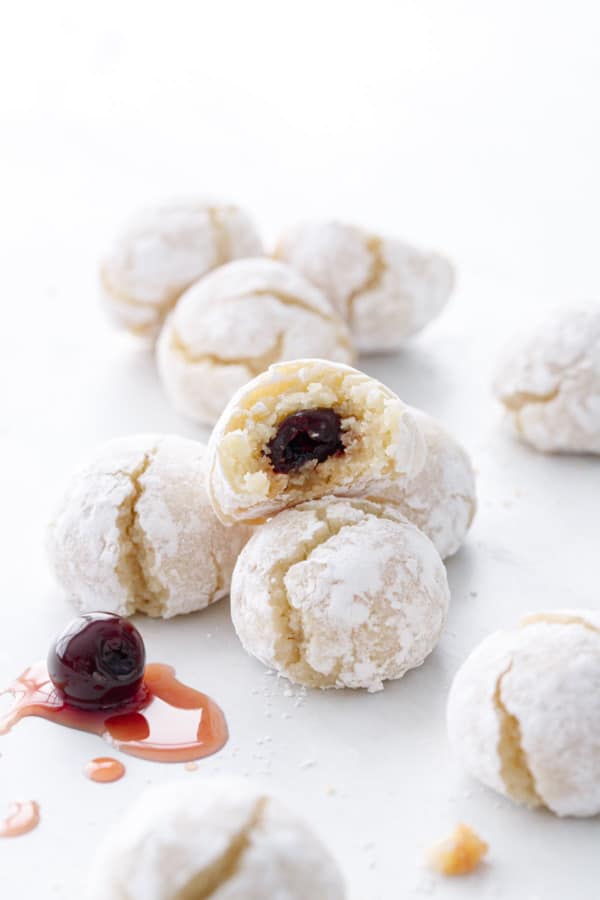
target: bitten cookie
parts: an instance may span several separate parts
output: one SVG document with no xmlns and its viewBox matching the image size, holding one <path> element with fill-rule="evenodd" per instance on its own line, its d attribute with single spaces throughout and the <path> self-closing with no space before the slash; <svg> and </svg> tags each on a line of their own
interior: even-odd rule
<svg viewBox="0 0 600 900">
<path fill-rule="evenodd" d="M 440 254 L 419 250 L 397 239 L 375 235 L 353 226 L 337 222 L 301 224 L 286 231 L 280 239 L 275 255 L 291 264 L 324 291 L 348 322 L 357 348 L 362 352 L 386 351 L 400 347 L 408 337 L 418 332 L 438 314 L 447 302 L 454 284 L 454 272 L 450 263 Z"/>
<path fill-rule="evenodd" d="M 538 613 L 525 618 L 516 630 L 496 632 L 483 641 L 464 662 L 454 680 L 448 700 L 448 729 L 451 744 L 467 770 L 486 785 L 522 804 L 533 807 L 544 806 L 560 816 L 592 816 L 600 813 L 600 612 L 593 610 L 564 610 Z"/>
<path fill-rule="evenodd" d="M 253 224 L 244 212 L 232 205 L 213 205 L 199 201 L 166 203 L 141 212 L 129 222 L 116 238 L 101 264 L 100 277 L 103 295 L 109 309 L 118 323 L 133 333 L 152 338 L 156 337 L 166 315 L 183 291 L 208 271 L 235 258 L 260 255 L 262 251 L 261 241 Z"/>
<path fill-rule="evenodd" d="M 542 452 L 559 452 L 600 453 L 600 305 L 583 308 L 566 309 L 559 312 L 508 353 L 495 378 L 494 391 L 510 415 L 514 429 L 522 440 Z"/>
<path fill-rule="evenodd" d="M 288 506 L 329 493 L 347 496 L 385 491 L 393 480 L 415 477 L 423 466 L 425 455 L 424 439 L 413 415 L 397 396 L 381 383 L 350 367 L 319 359 L 301 359 L 275 365 L 240 390 L 230 401 L 214 429 L 209 444 L 209 493 L 217 516 L 223 521 L 260 521 Z"/>
<path fill-rule="evenodd" d="M 215 517 L 205 489 L 206 449 L 202 444 L 174 436 L 140 435 L 114 440 L 100 447 L 88 464 L 72 477 L 48 530 L 48 556 L 58 581 L 81 611 L 105 610 L 127 616 L 139 612 L 165 618 L 202 609 L 228 593 L 234 563 L 251 530 L 244 526 L 225 528 Z"/>
<path fill-rule="evenodd" d="M 430 538 L 443 559 L 453 555 L 462 544 L 473 520 L 477 507 L 475 477 L 471 461 L 466 451 L 435 419 L 418 410 L 410 409 L 420 428 L 425 440 L 426 453 L 424 466 L 414 478 L 406 479 L 390 485 L 381 497 L 374 496 L 371 498 L 395 504 L 404 515 Z"/>
<path fill-rule="evenodd" d="M 270 795 L 240 779 L 213 778 L 187 783 L 166 784 L 146 790 L 112 828 L 98 850 L 87 881 L 86 900 L 192 900 L 209 897 L 216 900 L 344 900 L 346 893 L 342 877 L 332 856 L 306 825 Z"/>
<path fill-rule="evenodd" d="M 446 619 L 449 593 L 444 565 L 430 540 L 393 507 L 364 500 L 327 497 L 282 512 L 257 530 L 238 558 L 232 581 L 231 598 L 232 619 L 238 636 L 247 651 L 294 682 L 311 687 L 382 689 L 384 680 L 401 678 L 408 670 L 421 665 L 437 643 Z"/>
<path fill-rule="evenodd" d="M 180 412 L 201 423 L 213 425 L 235 391 L 273 363 L 305 356 L 317 356 L 347 363 L 352 361 L 353 355 L 348 329 L 321 292 L 292 268 L 274 260 L 257 258 L 232 262 L 205 276 L 182 296 L 164 328 L 157 347 L 159 371 L 167 394 Z"/>
</svg>

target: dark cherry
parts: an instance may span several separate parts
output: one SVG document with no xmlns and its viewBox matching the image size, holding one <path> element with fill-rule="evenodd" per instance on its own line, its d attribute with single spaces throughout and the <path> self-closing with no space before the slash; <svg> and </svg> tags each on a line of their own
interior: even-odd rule
<svg viewBox="0 0 600 900">
<path fill-rule="evenodd" d="M 141 635 L 130 622 L 112 613 L 97 612 L 74 619 L 57 638 L 48 655 L 47 666 L 51 681 L 69 704 L 78 708 L 92 710 L 108 709 L 125 705 L 134 700 L 141 689 L 145 662 L 145 649 Z"/>
<path fill-rule="evenodd" d="M 299 411 L 288 416 L 280 423 L 276 434 L 267 445 L 266 453 L 270 458 L 274 472 L 286 474 L 312 460 L 322 462 L 333 455 L 341 455 L 345 449 L 341 439 L 341 417 L 331 408 L 313 408 Z"/>
</svg>

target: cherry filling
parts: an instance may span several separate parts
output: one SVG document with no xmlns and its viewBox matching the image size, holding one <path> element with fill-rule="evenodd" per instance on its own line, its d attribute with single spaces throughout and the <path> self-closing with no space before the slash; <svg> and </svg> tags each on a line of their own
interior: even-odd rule
<svg viewBox="0 0 600 900">
<path fill-rule="evenodd" d="M 145 650 L 141 635 L 130 622 L 112 613 L 97 612 L 79 617 L 73 620 L 58 637 L 49 652 L 47 660 L 48 673 L 52 682 L 68 703 L 75 707 L 85 709 L 109 709 L 132 701 L 141 689 L 144 672 Z"/>
<path fill-rule="evenodd" d="M 331 408 L 313 408 L 299 411 L 286 417 L 279 425 L 277 432 L 268 444 L 265 452 L 270 458 L 272 468 L 277 473 L 286 474 L 302 466 L 309 461 L 316 460 L 319 464 L 331 456 L 344 454 L 345 448 L 342 440 L 341 417 Z"/>
</svg>

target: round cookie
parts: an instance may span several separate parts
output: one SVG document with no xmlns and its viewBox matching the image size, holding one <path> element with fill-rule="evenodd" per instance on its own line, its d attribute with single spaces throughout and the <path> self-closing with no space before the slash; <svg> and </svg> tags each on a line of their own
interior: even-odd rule
<svg viewBox="0 0 600 900">
<path fill-rule="evenodd" d="M 342 877 L 332 856 L 307 826 L 269 794 L 241 779 L 214 778 L 182 783 L 166 784 L 146 790 L 111 829 L 97 851 L 87 882 L 86 900 L 192 900 L 209 897 L 213 900 L 264 900 L 269 897 L 284 900 L 344 900 L 346 892 Z"/>
<path fill-rule="evenodd" d="M 186 288 L 210 270 L 232 259 L 262 254 L 262 245 L 254 225 L 243 211 L 232 205 L 215 205 L 193 200 L 164 204 L 142 211 L 130 221 L 116 238 L 101 264 L 100 275 L 103 296 L 112 315 L 121 326 L 138 335 L 156 338 L 166 315 Z"/>
<path fill-rule="evenodd" d="M 393 507 L 364 500 L 327 497 L 283 511 L 257 530 L 238 558 L 231 586 L 231 613 L 236 632 L 247 651 L 294 682 L 311 687 L 382 689 L 384 680 L 401 678 L 408 670 L 421 665 L 437 643 L 445 622 L 449 599 L 445 568 L 431 541 Z"/>
<path fill-rule="evenodd" d="M 494 386 L 495 394 L 510 414 L 514 430 L 522 440 L 542 452 L 600 453 L 600 304 L 590 307 L 567 309 L 557 312 L 545 323 L 508 352 L 496 375 Z"/>
<path fill-rule="evenodd" d="M 391 390 L 358 370 L 328 361 L 315 359 L 301 359 L 275 365 L 237 392 L 223 412 L 210 438 L 208 488 L 215 512 L 222 521 L 260 521 L 286 507 L 330 493 L 346 496 L 383 492 L 393 481 L 416 476 L 423 466 L 425 455 L 424 439 L 413 415 Z"/>
<path fill-rule="evenodd" d="M 115 440 L 101 446 L 86 466 L 73 475 L 48 530 L 47 544 L 49 559 L 57 579 L 78 608 L 84 612 L 102 610 L 128 616 L 138 612 L 166 618 L 204 608 L 228 593 L 233 567 L 238 554 L 251 533 L 248 527 L 225 528 L 215 517 L 206 492 L 206 449 L 202 444 L 174 436 L 144 434 Z"/>
<path fill-rule="evenodd" d="M 517 802 L 533 807 L 544 806 L 560 816 L 593 816 L 600 813 L 600 613 L 595 610 L 564 610 L 538 613 L 525 618 L 517 630 L 496 632 L 484 640 L 470 655 L 456 674 L 449 696 L 447 715 L 450 742 L 467 770 L 486 785 Z"/>
<path fill-rule="evenodd" d="M 424 466 L 415 477 L 391 484 L 380 497 L 372 495 L 371 499 L 395 504 L 405 516 L 431 539 L 443 559 L 453 555 L 461 546 L 473 520 L 477 507 L 475 476 L 470 458 L 465 450 L 434 418 L 411 407 L 412 413 L 418 424 L 425 440 L 426 454 Z"/>
<path fill-rule="evenodd" d="M 419 250 L 397 239 L 375 235 L 353 226 L 335 222 L 305 223 L 289 229 L 281 237 L 275 253 L 276 257 L 287 261 L 323 290 L 349 324 L 357 349 L 362 352 L 388 351 L 402 346 L 406 339 L 419 331 L 437 315 L 447 302 L 454 284 L 454 272 L 450 263 L 440 254 Z"/>
<path fill-rule="evenodd" d="M 292 268 L 274 260 L 259 258 L 236 261 L 221 267 L 200 280 L 183 295 L 165 325 L 158 343 L 158 365 L 163 384 L 176 409 L 200 423 L 213 424 L 235 392 L 272 363 L 304 356 L 319 356 L 342 362 L 351 362 L 354 356 L 347 328 L 321 292 Z"/>
</svg>

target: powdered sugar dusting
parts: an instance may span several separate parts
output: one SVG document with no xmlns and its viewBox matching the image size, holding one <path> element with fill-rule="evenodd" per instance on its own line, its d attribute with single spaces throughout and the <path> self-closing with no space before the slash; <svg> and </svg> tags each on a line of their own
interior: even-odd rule
<svg viewBox="0 0 600 900">
<path fill-rule="evenodd" d="M 509 412 L 517 434 L 537 449 L 546 452 L 579 452 L 600 453 L 600 305 L 558 311 L 532 335 L 522 338 L 515 349 L 511 349 L 500 366 L 494 382 L 495 393 Z"/>
<path fill-rule="evenodd" d="M 448 591 L 444 567 L 432 543 L 394 508 L 365 501 L 326 497 L 280 513 L 255 534 L 239 558 L 232 584 L 232 615 L 236 630 L 247 650 L 294 681 L 318 687 L 363 687 L 374 691 L 382 688 L 384 679 L 401 677 L 408 669 L 420 665 L 436 643 L 444 623 L 448 601 Z"/>
</svg>

